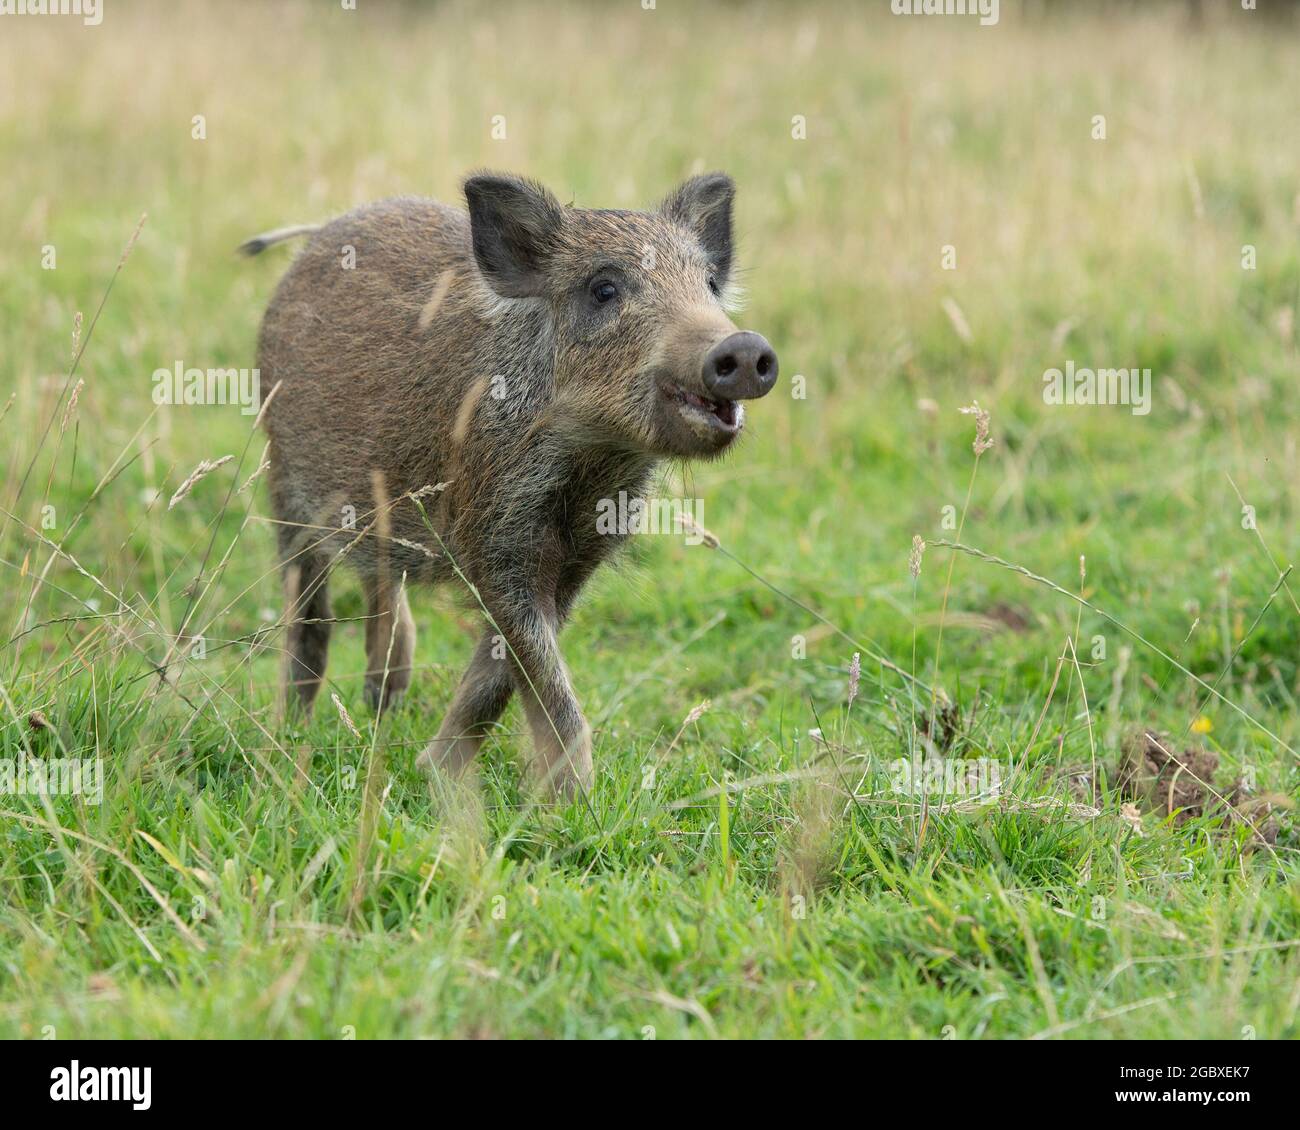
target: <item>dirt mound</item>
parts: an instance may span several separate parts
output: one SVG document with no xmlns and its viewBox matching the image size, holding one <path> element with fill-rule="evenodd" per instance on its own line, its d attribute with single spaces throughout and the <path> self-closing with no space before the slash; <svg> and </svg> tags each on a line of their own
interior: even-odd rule
<svg viewBox="0 0 1300 1130">
<path fill-rule="evenodd" d="M 1117 783 L 1122 795 L 1149 811 L 1165 816 L 1173 815 L 1175 824 L 1180 825 L 1192 818 L 1228 808 L 1234 818 L 1245 823 L 1259 840 L 1272 845 L 1276 840 L 1278 828 L 1274 812 L 1276 798 L 1252 794 L 1241 779 L 1226 789 L 1220 789 L 1213 783 L 1219 768 L 1219 756 L 1210 750 L 1192 749 L 1177 751 L 1170 739 L 1154 731 L 1141 731 L 1126 743 L 1121 759 Z"/>
</svg>

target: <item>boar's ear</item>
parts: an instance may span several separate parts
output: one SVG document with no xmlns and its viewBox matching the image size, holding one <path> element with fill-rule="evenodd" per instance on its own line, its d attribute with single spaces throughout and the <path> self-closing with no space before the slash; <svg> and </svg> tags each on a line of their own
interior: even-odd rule
<svg viewBox="0 0 1300 1130">
<path fill-rule="evenodd" d="M 725 282 L 731 270 L 733 253 L 732 208 L 736 186 L 730 177 L 722 173 L 709 173 L 690 178 L 669 197 L 660 208 L 663 214 L 691 229 L 696 235 L 720 276 L 719 282 Z"/>
<path fill-rule="evenodd" d="M 505 297 L 527 297 L 542 293 L 546 261 L 554 248 L 564 219 L 562 206 L 543 186 L 522 178 L 481 173 L 468 179 L 464 186 L 470 216 L 473 251 L 479 268 L 494 291 Z"/>
</svg>

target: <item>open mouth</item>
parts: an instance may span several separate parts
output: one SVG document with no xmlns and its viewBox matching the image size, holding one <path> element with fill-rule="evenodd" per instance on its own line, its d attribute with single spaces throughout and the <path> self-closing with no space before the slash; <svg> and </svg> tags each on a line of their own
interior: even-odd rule
<svg viewBox="0 0 1300 1130">
<path fill-rule="evenodd" d="M 714 400 L 676 386 L 667 386 L 664 391 L 667 395 L 678 403 L 686 412 L 703 420 L 712 427 L 726 433 L 734 433 L 740 430 L 742 419 L 742 412 L 738 402 L 731 400 Z"/>
</svg>

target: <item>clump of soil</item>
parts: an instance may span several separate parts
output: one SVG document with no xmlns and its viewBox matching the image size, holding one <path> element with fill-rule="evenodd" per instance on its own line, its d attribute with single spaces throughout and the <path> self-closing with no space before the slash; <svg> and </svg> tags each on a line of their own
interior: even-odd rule
<svg viewBox="0 0 1300 1130">
<path fill-rule="evenodd" d="M 1133 736 L 1126 744 L 1121 759 L 1117 783 L 1122 796 L 1141 805 L 1142 809 L 1167 817 L 1172 814 L 1176 825 L 1228 805 L 1234 816 L 1253 829 L 1256 838 L 1270 845 L 1276 841 L 1278 826 L 1273 814 L 1275 798 L 1254 795 L 1247 790 L 1244 781 L 1239 780 L 1229 789 L 1218 789 L 1213 782 L 1219 767 L 1219 758 L 1213 751 L 1198 749 L 1176 751 L 1171 740 L 1153 731 L 1143 731 Z"/>
<path fill-rule="evenodd" d="M 1028 611 L 1005 602 L 997 602 L 985 611 L 984 615 L 989 619 L 1016 633 L 1022 633 L 1028 631 L 1033 625 Z"/>
<path fill-rule="evenodd" d="M 1145 731 L 1129 739 L 1123 751 L 1117 783 L 1122 794 L 1141 805 L 1145 810 L 1157 812 L 1166 817 L 1174 812 L 1177 825 L 1202 814 L 1213 799 L 1213 780 L 1219 765 L 1218 756 L 1209 750 L 1175 751 L 1171 741 L 1152 731 Z"/>
</svg>

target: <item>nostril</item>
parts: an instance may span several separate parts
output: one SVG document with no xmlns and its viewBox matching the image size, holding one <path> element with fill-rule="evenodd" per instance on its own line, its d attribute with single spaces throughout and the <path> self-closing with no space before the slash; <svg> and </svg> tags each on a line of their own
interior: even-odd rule
<svg viewBox="0 0 1300 1130">
<path fill-rule="evenodd" d="M 733 355 L 727 354 L 720 358 L 715 363 L 714 368 L 717 375 L 721 377 L 726 377 L 733 373 L 737 367 L 737 361 Z"/>
<path fill-rule="evenodd" d="M 756 365 L 757 372 L 759 376 L 766 376 L 770 370 L 773 358 L 770 354 L 764 353 L 759 358 Z"/>
</svg>

